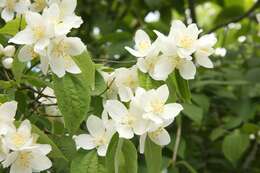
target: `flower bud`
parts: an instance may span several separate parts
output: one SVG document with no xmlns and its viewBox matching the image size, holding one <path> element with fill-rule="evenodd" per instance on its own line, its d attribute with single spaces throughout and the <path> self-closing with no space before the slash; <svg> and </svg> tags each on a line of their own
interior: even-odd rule
<svg viewBox="0 0 260 173">
<path fill-rule="evenodd" d="M 13 62 L 13 58 L 9 57 L 6 58 L 5 57 L 2 61 L 2 65 L 3 63 L 4 68 L 9 69 L 13 68 L 12 67 Z"/>
</svg>

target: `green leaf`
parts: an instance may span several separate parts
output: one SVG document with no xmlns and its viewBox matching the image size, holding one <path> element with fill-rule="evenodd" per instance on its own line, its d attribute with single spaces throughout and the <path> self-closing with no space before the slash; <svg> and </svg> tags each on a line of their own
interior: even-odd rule
<svg viewBox="0 0 260 173">
<path fill-rule="evenodd" d="M 87 52 L 84 52 L 83 54 L 74 58 L 81 70 L 83 72 L 77 75 L 68 73 L 62 78 L 58 78 L 57 76 L 54 76 L 54 91 L 57 98 L 59 108 L 63 116 L 64 116 L 65 126 L 71 134 L 75 133 L 78 129 L 81 123 L 85 120 L 89 110 L 91 97 L 90 96 L 90 90 L 94 83 L 94 78 L 95 72 L 93 64 Z"/>
<path fill-rule="evenodd" d="M 235 130 L 235 131 L 225 137 L 222 146 L 222 150 L 226 158 L 234 164 L 232 165 L 235 165 L 237 161 L 241 158 L 243 154 L 247 149 L 249 145 L 249 139 L 248 135 L 242 134 L 239 130 Z"/>
<path fill-rule="evenodd" d="M 184 109 L 183 108 L 183 112 L 182 110 L 183 114 L 190 118 L 192 120 L 199 125 L 201 125 L 203 117 L 203 109 L 199 107 L 192 104 L 183 103 L 182 105 Z"/>
<path fill-rule="evenodd" d="M 105 91 L 107 87 L 106 83 L 104 79 L 100 73 L 100 72 L 97 71 L 95 74 L 95 87 L 94 89 L 91 93 L 91 95 L 96 96 L 101 94 Z"/>
<path fill-rule="evenodd" d="M 24 29 L 26 25 L 26 23 L 23 17 L 21 20 L 21 17 L 17 17 L 17 18 L 5 24 L 5 26 L 0 29 L 0 34 L 6 34 L 14 36 L 18 31 L 19 33 L 19 28 L 22 29 Z M 21 27 L 20 25 L 21 23 Z"/>
<path fill-rule="evenodd" d="M 0 89 L 9 89 L 15 86 L 15 82 L 11 80 L 12 81 L 6 81 L 0 80 Z"/>
<path fill-rule="evenodd" d="M 142 73 L 142 72 L 138 70 L 138 75 L 139 85 L 143 88 L 147 90 L 154 89 L 152 88 L 157 88 L 163 84 L 162 82 L 153 80 L 148 74 Z"/>
<path fill-rule="evenodd" d="M 66 160 L 67 160 L 63 153 L 61 151 L 53 141 L 44 133 L 37 127 L 34 125 L 32 125 L 32 132 L 38 134 L 39 136 L 38 142 L 42 144 L 50 144 L 52 148 L 52 150 L 50 154 L 49 155 L 50 157 L 55 158 L 62 158 Z"/>
<path fill-rule="evenodd" d="M 180 161 L 176 163 L 177 166 L 180 165 L 184 166 L 190 173 L 197 173 L 197 172 L 188 162 L 184 161 Z"/>
<path fill-rule="evenodd" d="M 124 139 L 120 139 L 119 140 L 118 135 L 114 135 L 114 136 L 111 141 L 107 152 L 106 159 L 106 167 L 107 173 L 137 173 L 137 153 L 136 149 L 134 145 L 131 141 Z"/>
<path fill-rule="evenodd" d="M 78 129 L 80 125 L 85 119 L 86 118 L 89 107 L 90 101 L 90 89 L 88 84 L 81 76 L 77 75 L 70 74 L 66 74 L 63 78 L 54 77 L 54 91 L 57 98 L 58 104 L 58 106 L 63 116 L 64 116 L 65 126 L 72 134 L 76 132 Z"/>
<path fill-rule="evenodd" d="M 98 158 L 96 151 L 92 151 L 88 153 L 87 154 L 83 152 L 82 153 L 78 153 L 77 157 L 73 160 L 71 164 L 71 168 L 70 173 L 100 173 L 99 169 L 99 165 Z"/>
<path fill-rule="evenodd" d="M 91 58 L 88 52 L 86 51 L 80 55 L 73 58 L 74 60 L 80 68 L 82 72 L 81 74 L 83 79 L 87 81 L 85 82 L 93 89 L 95 86 L 95 66 L 91 59 Z"/>
<path fill-rule="evenodd" d="M 161 172 L 162 158 L 162 148 L 151 141 L 149 137 L 146 138 L 145 147 L 145 156 L 146 164 L 148 172 L 149 173 L 157 173 Z"/>
<path fill-rule="evenodd" d="M 15 79 L 18 84 L 19 84 L 23 75 L 23 72 L 26 66 L 26 64 L 19 61 L 18 56 L 16 55 L 13 62 L 12 69 L 13 74 Z"/>
<path fill-rule="evenodd" d="M 182 100 L 186 103 L 191 103 L 191 95 L 188 81 L 184 79 L 180 76 L 179 72 L 175 72 L 174 75 L 175 73 L 175 78 L 177 87 L 175 88 L 177 88 L 177 92 L 180 96 Z"/>
<path fill-rule="evenodd" d="M 220 127 L 219 127 L 215 129 L 211 132 L 210 137 L 211 141 L 215 141 L 216 140 L 226 134 L 224 133 L 227 133 L 227 130 L 224 129 Z"/>
</svg>

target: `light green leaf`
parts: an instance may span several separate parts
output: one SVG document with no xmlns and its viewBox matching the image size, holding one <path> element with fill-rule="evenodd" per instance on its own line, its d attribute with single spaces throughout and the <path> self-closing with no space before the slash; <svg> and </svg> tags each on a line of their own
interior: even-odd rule
<svg viewBox="0 0 260 173">
<path fill-rule="evenodd" d="M 225 137 L 222 146 L 222 150 L 226 158 L 230 161 L 235 165 L 237 161 L 241 158 L 243 154 L 247 149 L 249 145 L 249 139 L 248 135 L 242 134 L 239 130 L 235 130 L 235 131 Z"/>
<path fill-rule="evenodd" d="M 142 72 L 138 70 L 138 75 L 139 85 L 143 88 L 147 90 L 157 88 L 163 84 L 162 82 L 153 80 L 148 74 L 142 73 Z"/>
<path fill-rule="evenodd" d="M 25 28 L 26 24 L 26 23 L 23 17 L 21 20 L 21 17 L 17 17 L 17 18 L 5 24 L 5 26 L 0 29 L 0 34 L 6 34 L 14 36 L 18 31 L 19 33 L 19 27 L 21 30 Z"/>
<path fill-rule="evenodd" d="M 61 151 L 53 141 L 43 132 L 37 127 L 34 125 L 32 125 L 32 132 L 38 134 L 39 136 L 38 142 L 42 144 L 50 144 L 52 148 L 52 150 L 50 154 L 49 155 L 50 157 L 55 158 L 62 158 L 66 160 L 67 160 L 63 153 Z"/>
<path fill-rule="evenodd" d="M 82 153 L 78 153 L 77 157 L 73 160 L 71 164 L 71 168 L 70 173 L 100 173 L 99 168 L 98 157 L 96 151 L 92 151 L 88 153 L 87 154 L 83 152 Z"/>
<path fill-rule="evenodd" d="M 16 56 L 15 56 L 12 67 L 12 71 L 15 79 L 18 84 L 19 84 L 23 75 L 23 72 L 26 66 L 26 64 L 19 61 L 18 57 Z"/>
<path fill-rule="evenodd" d="M 181 165 L 185 167 L 190 173 L 197 173 L 197 172 L 188 162 L 184 161 L 180 161 L 176 163 L 177 166 Z"/>
<path fill-rule="evenodd" d="M 68 73 L 63 77 L 61 79 L 54 75 L 54 88 L 55 94 L 57 98 L 59 108 L 63 116 L 64 116 L 65 126 L 71 134 L 75 133 L 78 129 L 81 123 L 85 120 L 89 110 L 90 104 L 90 90 L 94 83 L 94 78 L 95 72 L 93 64 L 87 52 L 84 52 L 83 54 L 74 58 L 78 64 L 82 72 L 82 73 L 76 75 Z"/>
<path fill-rule="evenodd" d="M 157 173 L 161 172 L 162 158 L 162 148 L 154 143 L 148 137 L 146 138 L 145 147 L 145 156 L 146 164 L 148 172 L 149 173 Z"/>
</svg>

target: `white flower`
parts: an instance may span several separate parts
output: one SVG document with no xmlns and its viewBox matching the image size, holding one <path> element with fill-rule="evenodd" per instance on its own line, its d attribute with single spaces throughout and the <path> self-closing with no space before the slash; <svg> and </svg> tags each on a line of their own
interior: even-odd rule
<svg viewBox="0 0 260 173">
<path fill-rule="evenodd" d="M 135 49 L 133 49 L 129 47 L 125 47 L 126 50 L 134 56 L 137 57 L 143 57 L 147 56 L 147 55 L 149 52 L 152 46 L 151 40 L 150 39 L 146 32 L 140 29 L 135 33 L 135 39 L 134 37 L 135 43 Z"/>
<path fill-rule="evenodd" d="M 90 150 L 96 148 L 99 156 L 105 156 L 107 151 L 108 146 L 112 137 L 115 132 L 113 127 L 112 126 L 108 126 L 108 124 L 105 124 L 103 120 L 95 116 L 91 115 L 88 119 L 86 124 L 89 132 L 89 134 L 83 134 L 76 136 L 74 136 L 74 139 L 76 143 L 77 148 L 82 148 L 86 150 Z"/>
<path fill-rule="evenodd" d="M 52 166 L 52 162 L 50 160 L 46 155 L 51 151 L 51 146 L 49 145 L 37 144 L 32 148 L 19 151 L 14 151 L 8 154 L 6 158 L 2 163 L 4 168 L 11 166 L 10 169 L 10 173 L 27 173 L 38 172 L 43 171 L 50 168 Z"/>
<path fill-rule="evenodd" d="M 227 51 L 225 48 L 223 48 L 219 47 L 221 48 L 216 48 L 215 51 L 215 55 L 223 57 L 226 55 Z"/>
<path fill-rule="evenodd" d="M 76 7 L 77 1 L 75 0 L 64 0 L 59 3 L 52 3 L 49 8 L 46 8 L 43 12 L 43 17 L 50 22 L 54 27 L 56 36 L 67 35 L 65 34 L 69 33 L 72 28 L 78 28 L 83 22 L 81 18 L 75 15 L 74 11 Z"/>
<path fill-rule="evenodd" d="M 48 5 L 46 0 L 34 0 L 30 7 L 30 10 L 36 12 L 42 12 L 43 11 L 46 6 L 47 8 L 47 4 Z"/>
<path fill-rule="evenodd" d="M 66 71 L 73 74 L 77 74 L 81 73 L 81 71 L 77 64 L 76 64 L 72 58 L 72 56 L 76 56 L 81 54 L 83 53 L 85 49 L 85 45 L 84 44 L 79 38 L 75 37 L 69 37 L 61 36 L 63 37 L 58 37 L 52 40 L 49 46 L 48 47 L 47 56 L 45 60 L 49 62 L 51 70 L 59 77 L 63 77 L 64 76 Z"/>
<path fill-rule="evenodd" d="M 136 66 L 134 66 L 130 68 L 119 68 L 115 70 L 115 83 L 118 88 L 118 93 L 121 101 L 126 102 L 130 101 L 133 96 L 133 92 L 138 86 L 138 77 L 137 70 Z"/>
<path fill-rule="evenodd" d="M 5 20 L 5 22 L 7 22 L 13 19 L 15 14 L 16 13 L 20 14 L 24 14 L 28 9 L 28 8 L 30 5 L 30 1 L 28 0 L 1 0 L 0 3 L 0 8 L 3 8 L 1 15 L 1 18 Z"/>
<path fill-rule="evenodd" d="M 33 45 L 34 43 L 34 51 L 38 53 L 42 51 L 48 46 L 50 42 L 50 38 L 54 36 L 54 32 L 53 25 L 49 22 L 42 16 L 38 13 L 34 12 L 27 12 L 25 16 L 25 18 L 27 25 L 25 29 L 19 32 L 12 38 L 8 41 L 17 44 Z"/>
<path fill-rule="evenodd" d="M 21 124 L 18 129 L 14 128 L 13 129 L 8 131 L 4 138 L 4 142 L 9 149 L 15 151 L 20 151 L 26 149 L 30 149 L 34 143 L 34 137 L 31 133 L 31 125 L 29 121 L 28 120 L 24 120 Z"/>
<path fill-rule="evenodd" d="M 216 44 L 217 40 L 214 34 L 208 34 L 208 35 L 201 36 L 197 42 L 196 47 L 197 47 L 196 50 L 195 54 L 196 62 L 200 65 L 206 68 L 213 68 L 213 64 L 211 60 L 210 61 L 209 56 L 213 54 L 215 50 L 212 47 Z"/>
<path fill-rule="evenodd" d="M 242 35 L 238 37 L 238 42 L 241 43 L 245 42 L 247 38 L 246 36 Z"/>
<path fill-rule="evenodd" d="M 148 91 L 141 96 L 141 100 L 140 103 L 141 103 L 144 110 L 143 118 L 146 119 L 150 120 L 159 125 L 162 124 L 167 121 L 172 120 L 178 115 L 183 108 L 180 104 L 176 103 L 171 103 L 167 104 L 166 102 L 169 96 L 169 91 L 167 85 L 162 85 L 162 86 L 156 89 L 157 90 L 153 89 Z"/>
<path fill-rule="evenodd" d="M 17 102 L 13 101 L 9 102 L 6 102 L 0 105 L 0 135 L 4 135 L 8 133 L 8 132 L 14 128 L 14 127 L 13 123 L 17 108 Z"/>
<path fill-rule="evenodd" d="M 130 139 L 134 137 L 134 134 L 140 135 L 144 133 L 146 131 L 147 125 L 146 121 L 142 118 L 142 110 L 138 107 L 131 103 L 130 104 L 130 108 L 128 109 L 120 102 L 117 100 L 108 100 L 105 105 L 105 109 L 113 120 L 114 120 L 116 129 L 119 134 L 119 137 L 123 138 Z"/>
<path fill-rule="evenodd" d="M 166 40 L 164 48 L 163 52 L 167 52 L 168 55 L 169 53 L 170 51 L 172 55 L 176 55 L 176 53 L 181 58 L 185 58 L 189 60 L 191 60 L 191 54 L 193 54 L 196 50 L 196 45 L 199 34 L 201 32 L 198 28 L 196 24 L 191 24 L 186 27 L 184 23 L 180 20 L 176 20 L 172 22 L 172 26 L 171 27 L 170 32 L 167 38 L 163 38 L 166 36 L 164 36 L 157 31 L 156 34 L 158 35 L 160 39 L 165 40 Z"/>
</svg>

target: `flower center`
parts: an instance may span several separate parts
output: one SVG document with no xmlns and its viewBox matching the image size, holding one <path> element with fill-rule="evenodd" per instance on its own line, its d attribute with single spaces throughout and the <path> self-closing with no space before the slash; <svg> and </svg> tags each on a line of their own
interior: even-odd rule
<svg viewBox="0 0 260 173">
<path fill-rule="evenodd" d="M 123 121 L 123 124 L 129 127 L 132 127 L 134 123 L 136 120 L 137 119 L 133 116 L 131 116 L 130 114 L 126 116 L 125 117 Z"/>
<path fill-rule="evenodd" d="M 130 75 L 126 77 L 125 81 L 123 81 L 123 83 L 126 87 L 127 86 L 131 88 L 135 88 L 137 86 L 137 82 L 132 75 Z"/>
<path fill-rule="evenodd" d="M 39 11 L 43 10 L 46 6 L 46 4 L 45 0 L 35 0 L 34 4 L 35 2 L 35 8 Z"/>
<path fill-rule="evenodd" d="M 159 100 L 156 100 L 151 103 L 152 109 L 153 112 L 159 114 L 163 112 L 164 110 L 164 103 L 163 102 Z"/>
<path fill-rule="evenodd" d="M 36 39 L 40 39 L 44 37 L 45 34 L 44 30 L 46 30 L 42 27 L 40 26 L 36 26 L 32 28 L 34 36 Z"/>
<path fill-rule="evenodd" d="M 61 41 L 57 44 L 56 44 L 53 50 L 54 51 L 56 55 L 65 57 L 66 53 L 65 54 L 66 51 L 69 47 L 69 45 L 62 41 Z"/>
<path fill-rule="evenodd" d="M 96 138 L 95 138 L 94 142 L 97 146 L 104 145 L 108 142 L 107 141 L 105 137 L 104 136 L 100 136 Z"/>
<path fill-rule="evenodd" d="M 183 48 L 191 48 L 192 46 L 193 40 L 188 36 L 184 36 L 180 39 L 179 44 L 179 46 Z"/>
<path fill-rule="evenodd" d="M 141 41 L 139 44 L 139 50 L 143 52 L 148 48 L 149 48 L 149 43 L 146 41 Z"/>
<path fill-rule="evenodd" d="M 16 0 L 7 0 L 6 2 L 6 6 L 9 10 L 13 10 L 15 6 Z"/>
<path fill-rule="evenodd" d="M 26 168 L 30 167 L 30 161 L 32 157 L 32 156 L 31 152 L 21 152 L 19 155 L 18 159 L 19 161 L 19 165 L 22 167 Z"/>
<path fill-rule="evenodd" d="M 19 147 L 23 145 L 26 141 L 24 140 L 26 140 L 22 134 L 17 133 L 13 135 L 12 140 L 12 141 L 16 147 Z"/>
<path fill-rule="evenodd" d="M 157 138 L 162 132 L 163 130 L 163 128 L 158 128 L 158 129 L 154 131 L 149 133 L 149 136 L 153 138 Z"/>
</svg>

